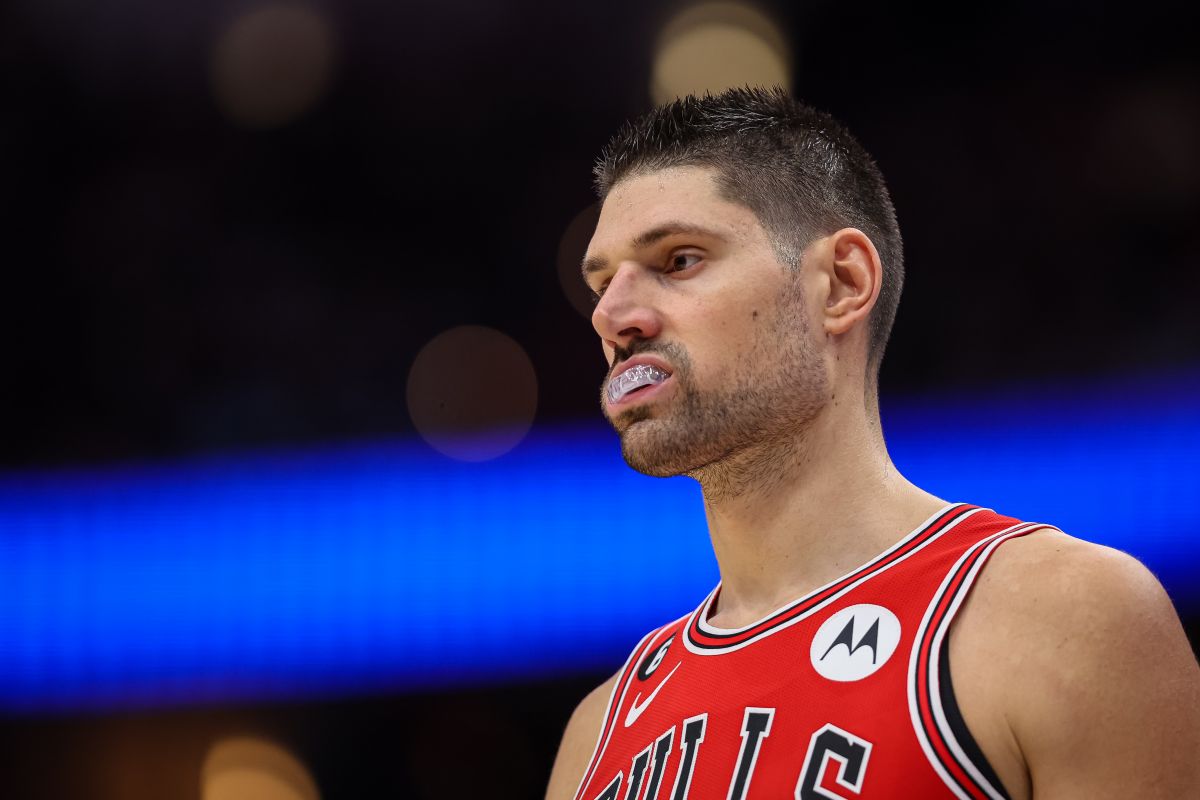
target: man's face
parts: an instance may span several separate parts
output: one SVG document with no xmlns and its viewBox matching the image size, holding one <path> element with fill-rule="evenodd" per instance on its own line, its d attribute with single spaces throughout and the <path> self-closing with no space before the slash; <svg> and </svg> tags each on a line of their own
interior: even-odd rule
<svg viewBox="0 0 1200 800">
<path fill-rule="evenodd" d="M 592 318 L 610 367 L 600 392 L 603 412 L 621 436 L 624 457 L 633 468 L 651 475 L 693 474 L 751 447 L 792 446 L 825 402 L 827 379 L 818 341 L 812 338 L 802 288 L 803 270 L 784 266 L 753 211 L 719 197 L 712 169 L 682 166 L 629 178 L 615 185 L 606 199 L 584 263 L 585 281 L 601 295 Z"/>
</svg>

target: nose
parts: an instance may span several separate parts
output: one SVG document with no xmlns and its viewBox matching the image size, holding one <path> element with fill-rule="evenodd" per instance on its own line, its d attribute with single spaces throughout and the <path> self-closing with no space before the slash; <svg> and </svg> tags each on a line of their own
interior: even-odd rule
<svg viewBox="0 0 1200 800">
<path fill-rule="evenodd" d="M 593 327 L 608 347 L 628 347 L 634 339 L 650 339 L 659 335 L 662 327 L 660 315 L 653 302 L 652 282 L 639 265 L 630 263 L 619 265 L 592 314 Z"/>
</svg>

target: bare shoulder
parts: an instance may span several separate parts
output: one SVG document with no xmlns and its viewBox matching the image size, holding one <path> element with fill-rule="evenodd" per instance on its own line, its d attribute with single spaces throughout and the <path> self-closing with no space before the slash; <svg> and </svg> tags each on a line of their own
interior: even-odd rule
<svg viewBox="0 0 1200 800">
<path fill-rule="evenodd" d="M 1072 636 L 1088 631 L 1095 634 L 1108 635 L 1122 633 L 1120 622 L 1145 617 L 1176 622 L 1176 615 L 1168 597 L 1153 574 L 1132 556 L 1117 550 L 1081 540 L 1052 529 L 1045 529 L 1034 534 L 1010 541 L 994 553 L 987 568 L 981 575 L 975 591 L 988 606 L 995 604 L 994 612 L 1020 615 L 1023 620 L 1035 611 L 1041 627 L 1059 627 Z"/>
<path fill-rule="evenodd" d="M 567 725 L 552 771 L 545 800 L 572 800 L 594 751 L 604 716 L 619 672 L 593 690 L 582 700 L 573 713 Z"/>
<path fill-rule="evenodd" d="M 967 724 L 982 729 L 981 746 L 1001 763 L 995 766 L 1013 782 L 1016 762 L 1024 770 L 1024 788 L 1009 786 L 1014 795 L 1040 797 L 1104 797 L 1134 794 L 1140 797 L 1200 796 L 1200 670 L 1169 598 L 1155 577 L 1132 556 L 1047 529 L 1006 543 L 996 550 L 975 587 L 952 636 L 952 656 L 956 688 L 961 682 L 974 712 Z"/>
<path fill-rule="evenodd" d="M 1126 553 L 1069 536 L 1056 530 L 1048 529 L 1008 542 L 993 554 L 990 565 L 983 572 L 974 591 L 976 611 L 998 624 L 1007 622 L 1008 644 L 1030 650 L 1028 657 L 1052 660 L 1066 668 L 1088 669 L 1090 665 L 1061 657 L 1063 648 L 1102 648 L 1110 659 L 1121 654 L 1132 657 L 1154 646 L 1182 645 L 1189 666 L 1196 666 L 1174 608 L 1160 583 L 1144 565 Z"/>
</svg>

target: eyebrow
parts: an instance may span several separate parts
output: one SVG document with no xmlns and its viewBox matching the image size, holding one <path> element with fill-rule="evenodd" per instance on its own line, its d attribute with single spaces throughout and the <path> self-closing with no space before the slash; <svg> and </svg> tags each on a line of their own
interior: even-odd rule
<svg viewBox="0 0 1200 800">
<path fill-rule="evenodd" d="M 646 248 L 672 235 L 683 234 L 700 235 L 724 240 L 726 236 L 722 233 L 714 229 L 686 222 L 667 222 L 639 234 L 631 240 L 631 248 L 637 250 Z M 591 274 L 605 269 L 608 265 L 607 259 L 597 256 L 591 256 L 584 259 L 581 265 L 581 271 L 585 280 Z"/>
</svg>

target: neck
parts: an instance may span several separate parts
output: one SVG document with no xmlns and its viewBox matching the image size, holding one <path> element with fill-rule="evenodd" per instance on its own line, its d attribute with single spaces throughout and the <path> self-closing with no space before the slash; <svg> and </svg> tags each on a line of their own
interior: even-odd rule
<svg viewBox="0 0 1200 800">
<path fill-rule="evenodd" d="M 740 627 L 846 573 L 888 548 L 945 504 L 907 481 L 896 469 L 887 453 L 877 416 L 866 408 L 849 409 L 844 405 L 827 407 L 802 431 L 783 440 L 749 447 L 695 474 L 704 489 L 706 515 L 723 585 L 713 624 L 722 627 Z"/>
</svg>

